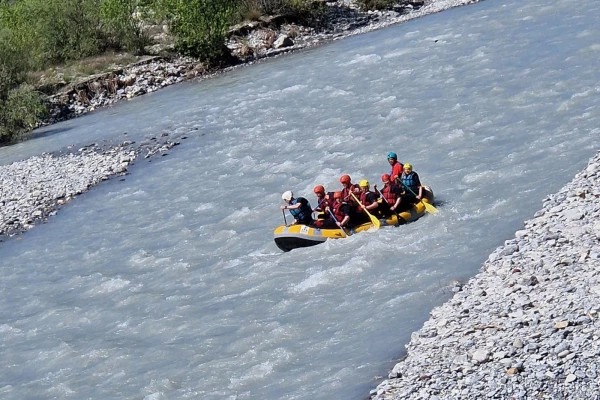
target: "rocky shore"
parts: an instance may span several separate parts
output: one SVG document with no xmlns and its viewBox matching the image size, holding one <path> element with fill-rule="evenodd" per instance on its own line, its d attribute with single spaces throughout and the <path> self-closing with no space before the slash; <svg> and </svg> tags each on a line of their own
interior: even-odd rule
<svg viewBox="0 0 600 400">
<path fill-rule="evenodd" d="M 278 56 L 282 54 L 312 47 L 343 38 L 376 30 L 381 28 L 452 8 L 478 2 L 480 0 L 399 0 L 394 9 L 382 11 L 361 11 L 350 0 L 324 1 L 326 11 L 321 18 L 319 29 L 303 26 L 290 21 L 284 16 L 261 17 L 258 21 L 252 21 L 230 28 L 227 44 L 237 65 L 217 70 L 208 69 L 200 61 L 187 57 L 166 57 L 158 55 L 169 48 L 169 44 L 158 44 L 149 48 L 150 53 L 155 53 L 134 64 L 117 68 L 109 72 L 89 77 L 65 86 L 49 98 L 51 106 L 49 119 L 40 125 L 46 125 L 73 118 L 97 109 L 110 106 L 120 101 L 131 99 L 192 78 L 205 79 L 233 69 L 253 64 L 263 59 Z M 154 37 L 157 42 L 169 34 L 162 32 Z"/>
<path fill-rule="evenodd" d="M 96 143 L 77 149 L 68 148 L 53 154 L 46 153 L 7 165 L 0 166 L 0 239 L 19 234 L 33 228 L 36 223 L 45 222 L 50 216 L 55 215 L 59 208 L 97 184 L 112 177 L 126 175 L 131 164 L 138 158 L 148 158 L 158 155 L 163 155 L 180 142 L 163 135 L 157 138 L 153 137 L 138 144 L 133 142 L 124 142 L 116 146 Z"/>
<path fill-rule="evenodd" d="M 413 333 L 407 348 L 407 357 L 393 367 L 388 378 L 369 394 L 372 400 L 439 399 L 600 399 L 600 151 L 576 177 L 561 190 L 544 201 L 543 208 L 515 234 L 515 238 L 507 241 L 490 255 L 479 273 L 460 288 L 448 302 L 432 311 L 429 319 L 418 332 Z"/>
</svg>

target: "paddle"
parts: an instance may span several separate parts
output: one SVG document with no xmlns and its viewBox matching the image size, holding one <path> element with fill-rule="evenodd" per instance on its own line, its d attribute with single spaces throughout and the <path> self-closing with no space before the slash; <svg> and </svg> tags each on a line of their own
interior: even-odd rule
<svg viewBox="0 0 600 400">
<path fill-rule="evenodd" d="M 285 226 L 287 226 L 287 222 L 285 214 L 285 210 L 282 209 L 283 219 L 284 217 L 284 222 Z"/>
<path fill-rule="evenodd" d="M 354 194 L 355 193 L 350 192 L 350 193 L 352 196 L 366 213 L 369 217 L 374 226 L 378 229 L 380 228 L 381 222 L 374 216 L 370 213 L 360 201 Z"/>
<path fill-rule="evenodd" d="M 432 205 L 426 202 L 424 202 L 421 198 L 420 202 L 425 206 L 426 211 L 432 214 L 438 213 L 439 211 Z M 416 197 L 418 196 L 407 186 L 400 180 L 402 179 L 397 178 L 397 180 L 403 187 L 407 189 Z"/>
<path fill-rule="evenodd" d="M 327 210 L 333 219 L 336 223 L 339 223 L 335 216 L 329 208 L 327 206 Z M 345 235 L 345 237 L 349 236 L 345 229 L 341 226 L 339 226 L 339 227 Z"/>
</svg>

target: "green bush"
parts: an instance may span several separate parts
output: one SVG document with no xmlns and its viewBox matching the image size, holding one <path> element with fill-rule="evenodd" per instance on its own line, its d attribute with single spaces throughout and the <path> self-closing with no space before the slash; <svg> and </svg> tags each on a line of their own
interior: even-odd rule
<svg viewBox="0 0 600 400">
<path fill-rule="evenodd" d="M 0 144 L 5 144 L 15 142 L 28 132 L 32 130 L 40 119 L 47 117 L 48 113 L 48 108 L 44 102 L 42 97 L 31 85 L 23 84 L 18 87 L 7 92 L 6 98 L 0 106 Z"/>
<path fill-rule="evenodd" d="M 34 127 L 38 119 L 47 115 L 48 110 L 43 101 L 43 97 L 30 86 L 22 84 L 29 66 L 26 49 L 19 46 L 19 38 L 11 31 L 3 28 L 0 32 L 0 145 L 14 142 L 25 133 Z"/>
<path fill-rule="evenodd" d="M 148 40 L 142 33 L 142 17 L 155 0 L 64 0 L 58 1 L 36 0 L 19 0 L 14 2 L 0 3 L 0 24 L 13 32 L 21 47 L 29 50 L 33 68 L 41 68 L 87 57 L 100 54 L 109 48 L 118 50 L 125 49 L 140 54 Z"/>
<path fill-rule="evenodd" d="M 58 1 L 36 0 L 23 0 L 1 4 L 0 21 L 5 27 L 13 32 L 20 47 L 28 49 L 32 63 L 32 67 L 41 68 L 49 65 L 100 53 L 104 48 L 100 28 L 99 9 L 101 0 L 66 0 Z"/>
<path fill-rule="evenodd" d="M 103 30 L 106 36 L 108 44 L 115 49 L 119 49 L 124 48 L 136 54 L 142 54 L 145 45 L 149 44 L 149 38 L 144 35 L 143 30 L 143 17 L 147 18 L 151 10 L 149 8 L 152 2 L 139 0 L 103 0 L 101 5 L 100 12 Z"/>
<path fill-rule="evenodd" d="M 176 37 L 176 47 L 181 53 L 199 58 L 211 65 L 217 64 L 229 58 L 229 51 L 225 44 L 226 34 L 231 24 L 237 0 L 162 0 L 160 3 L 166 16 L 172 32 Z"/>
</svg>

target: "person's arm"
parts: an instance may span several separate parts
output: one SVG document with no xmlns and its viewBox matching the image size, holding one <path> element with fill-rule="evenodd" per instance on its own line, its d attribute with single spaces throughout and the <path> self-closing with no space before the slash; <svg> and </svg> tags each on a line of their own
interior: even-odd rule
<svg viewBox="0 0 600 400">
<path fill-rule="evenodd" d="M 418 192 L 417 199 L 420 200 L 422 199 L 423 195 L 423 187 L 420 181 L 420 179 L 417 173 L 415 171 L 415 182 L 418 186 Z"/>
<path fill-rule="evenodd" d="M 347 225 L 350 219 L 350 206 L 346 204 L 347 205 L 342 205 L 341 211 L 344 213 L 344 218 L 340 221 L 338 221 L 338 226 L 342 227 Z"/>
<path fill-rule="evenodd" d="M 347 225 L 347 224 L 349 220 L 350 219 L 348 215 L 345 215 L 345 216 L 342 220 L 337 222 L 338 226 L 342 227 Z"/>
<path fill-rule="evenodd" d="M 327 198 L 323 198 L 316 207 L 311 210 L 314 212 L 320 212 L 325 211 L 326 208 L 328 203 L 327 202 Z"/>
<path fill-rule="evenodd" d="M 375 194 L 376 193 L 370 193 L 368 201 L 372 202 L 371 203 L 365 207 L 368 211 L 370 211 L 376 209 L 378 206 L 377 198 Z"/>
<path fill-rule="evenodd" d="M 398 196 L 395 202 L 390 208 L 392 211 L 395 211 L 398 206 L 399 206 L 401 202 L 401 198 L 402 197 Z"/>
<path fill-rule="evenodd" d="M 302 197 L 300 197 L 296 199 L 296 204 L 292 205 L 293 206 L 288 206 L 288 209 L 298 209 L 309 204 L 307 199 Z"/>
<path fill-rule="evenodd" d="M 395 203 L 389 208 L 393 211 L 395 211 L 400 204 L 402 199 L 401 190 L 397 187 L 395 187 L 390 190 L 393 190 L 397 197 Z"/>
</svg>

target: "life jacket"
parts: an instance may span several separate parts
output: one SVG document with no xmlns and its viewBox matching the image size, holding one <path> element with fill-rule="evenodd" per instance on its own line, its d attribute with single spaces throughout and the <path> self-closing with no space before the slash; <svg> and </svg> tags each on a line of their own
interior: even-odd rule
<svg viewBox="0 0 600 400">
<path fill-rule="evenodd" d="M 308 223 L 312 222 L 312 209 L 308 200 L 305 204 L 301 205 L 301 207 L 297 209 L 293 209 L 289 210 L 291 215 L 300 223 Z M 294 205 L 298 203 L 298 199 L 293 199 L 290 205 Z"/>
<path fill-rule="evenodd" d="M 361 193 L 360 197 L 360 201 L 365 207 L 370 205 L 377 201 L 377 195 L 372 192 L 369 191 Z"/>
<path fill-rule="evenodd" d="M 396 192 L 392 190 L 392 184 L 385 184 L 384 187 L 380 191 L 382 196 L 389 205 L 394 205 L 398 197 Z"/>
<path fill-rule="evenodd" d="M 333 198 L 334 192 L 327 192 L 325 196 L 316 207 L 316 211 L 321 211 L 325 210 L 326 207 L 331 207 L 333 203 Z"/>
<path fill-rule="evenodd" d="M 350 202 L 350 203 L 354 202 L 354 198 L 352 197 L 350 193 L 353 193 L 356 188 L 356 186 L 357 185 L 353 184 L 348 188 L 344 187 L 342 190 L 342 197 L 343 201 Z"/>
<path fill-rule="evenodd" d="M 411 174 L 407 174 L 403 173 L 401 177 L 401 181 L 403 186 L 406 188 L 407 192 L 411 192 L 412 191 L 415 195 L 418 193 L 419 189 L 419 184 L 415 176 L 415 172 L 411 170 Z"/>
<path fill-rule="evenodd" d="M 335 202 L 334 200 L 334 202 L 330 208 L 337 222 L 341 222 L 344 218 L 346 214 L 342 212 L 342 206 L 347 204 L 344 202 Z"/>
</svg>

